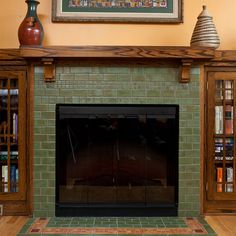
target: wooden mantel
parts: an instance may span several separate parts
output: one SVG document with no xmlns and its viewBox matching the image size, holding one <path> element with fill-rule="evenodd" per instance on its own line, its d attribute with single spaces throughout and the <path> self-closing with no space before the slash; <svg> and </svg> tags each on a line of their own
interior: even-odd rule
<svg viewBox="0 0 236 236">
<path fill-rule="evenodd" d="M 76 47 L 68 46 L 54 46 L 52 47 L 21 47 L 20 52 L 21 56 L 25 58 L 138 58 L 175 59 L 210 59 L 214 58 L 215 54 L 215 50 L 211 48 L 203 48 L 181 47 L 165 47 L 143 46 L 80 46 Z"/>
<path fill-rule="evenodd" d="M 199 61 L 204 63 L 216 60 L 219 61 L 224 61 L 230 58 L 236 58 L 236 52 L 218 51 L 212 48 L 197 47 L 167 46 L 159 47 L 161 46 L 54 46 L 42 47 L 22 46 L 18 49 L 0 49 L 0 64 L 3 65 L 14 64 L 18 65 L 25 64 L 26 62 L 30 63 L 41 62 L 44 66 L 45 82 L 51 82 L 55 81 L 55 62 L 58 60 L 67 60 L 79 58 L 106 59 L 120 59 L 124 58 L 129 59 L 135 59 L 137 60 L 142 59 L 149 60 L 149 59 L 162 61 L 165 60 L 175 61 L 181 65 L 182 69 L 180 81 L 185 83 L 190 81 L 190 69 L 193 62 Z"/>
<path fill-rule="evenodd" d="M 71 46 L 62 46 L 40 47 L 26 47 L 24 46 L 20 48 L 20 54 L 23 58 L 28 59 L 36 58 L 41 59 L 44 66 L 45 81 L 50 82 L 54 81 L 55 77 L 55 62 L 54 64 L 55 59 L 68 58 L 130 58 L 161 59 L 172 59 L 179 60 L 182 66 L 182 71 L 181 75 L 180 82 L 184 83 L 189 82 L 190 78 L 190 67 L 194 60 L 206 60 L 213 59 L 215 55 L 215 50 L 211 48 L 204 48 L 182 47 L 167 47 L 145 46 L 79 46 L 75 47 Z"/>
</svg>

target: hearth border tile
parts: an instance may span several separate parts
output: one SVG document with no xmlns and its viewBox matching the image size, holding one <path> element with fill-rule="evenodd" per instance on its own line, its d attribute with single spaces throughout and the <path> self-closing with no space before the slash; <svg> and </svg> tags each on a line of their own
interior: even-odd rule
<svg viewBox="0 0 236 236">
<path fill-rule="evenodd" d="M 79 227 L 74 224 L 72 228 L 71 222 L 76 222 L 79 218 L 64 218 L 66 225 L 63 221 L 63 218 L 55 218 L 34 218 L 29 220 L 23 227 L 18 235 L 19 236 L 35 236 L 39 235 L 44 236 L 54 236 L 73 236 L 77 235 L 82 236 L 126 236 L 152 236 L 171 235 L 175 236 L 182 235 L 186 236 L 191 235 L 191 236 L 198 235 L 209 235 L 213 236 L 217 235 L 214 232 L 204 219 L 200 218 L 192 217 L 164 217 L 154 218 L 150 217 L 151 225 L 153 225 L 153 222 L 158 221 L 163 223 L 162 227 L 142 227 L 142 218 L 137 217 L 133 219 L 127 218 L 128 223 L 133 222 L 140 224 L 133 224 L 130 228 L 127 223 L 126 227 L 108 227 L 111 225 L 110 222 L 119 222 L 119 219 L 122 219 L 122 223 L 126 221 L 126 218 L 114 217 L 110 219 L 108 218 L 105 220 L 101 218 L 89 218 L 89 220 L 96 222 L 100 222 L 103 227 L 97 227 L 95 223 L 92 227 Z M 52 228 L 50 222 L 57 222 Z M 87 219 L 80 218 L 81 221 L 86 221 Z M 144 220 L 144 225 L 147 224 L 147 219 Z M 58 224 L 62 222 L 62 226 Z M 134 226 L 139 225 L 138 228 Z"/>
</svg>

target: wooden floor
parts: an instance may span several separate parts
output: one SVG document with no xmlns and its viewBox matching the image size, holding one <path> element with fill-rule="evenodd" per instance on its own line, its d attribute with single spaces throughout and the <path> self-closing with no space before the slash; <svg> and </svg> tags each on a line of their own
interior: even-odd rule
<svg viewBox="0 0 236 236">
<path fill-rule="evenodd" d="M 222 236 L 236 236 L 236 216 L 206 216 L 205 219 L 207 222 L 214 230 L 217 234 L 217 235 Z"/>
<path fill-rule="evenodd" d="M 205 218 L 208 223 L 215 231 L 219 236 L 236 236 L 236 216 L 208 216 Z M 26 222 L 28 218 L 24 216 L 3 216 L 5 217 L 0 217 L 0 235 L 3 236 L 16 236 L 19 231 L 21 228 Z"/>
<path fill-rule="evenodd" d="M 25 223 L 27 222 L 28 218 L 29 217 L 23 216 L 0 216 L 0 235 L 3 236 L 16 236 L 17 234 Z"/>
</svg>

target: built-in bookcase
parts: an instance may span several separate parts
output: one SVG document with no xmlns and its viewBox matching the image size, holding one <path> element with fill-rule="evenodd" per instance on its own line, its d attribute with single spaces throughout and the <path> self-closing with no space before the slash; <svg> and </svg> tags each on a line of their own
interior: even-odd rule
<svg viewBox="0 0 236 236">
<path fill-rule="evenodd" d="M 26 79 L 26 75 L 25 71 L 16 71 L 0 70 L 0 182 L 1 180 L 0 189 L 0 204 L 2 204 L 5 211 L 8 212 L 8 204 L 9 200 L 17 200 L 18 201 L 26 199 L 26 146 L 25 148 L 26 140 L 26 101 L 26 88 L 25 83 Z"/>
<path fill-rule="evenodd" d="M 228 200 L 236 200 L 236 119 L 235 115 L 236 103 L 236 72 L 230 71 L 214 71 L 208 72 L 207 93 L 207 104 L 206 109 L 207 119 L 207 123 L 206 131 L 207 129 L 206 142 L 207 150 L 206 155 L 207 161 L 206 172 L 207 182 L 206 184 L 207 200 L 215 201 L 216 209 L 224 211 L 223 201 Z M 217 206 L 217 200 L 222 202 Z"/>
</svg>

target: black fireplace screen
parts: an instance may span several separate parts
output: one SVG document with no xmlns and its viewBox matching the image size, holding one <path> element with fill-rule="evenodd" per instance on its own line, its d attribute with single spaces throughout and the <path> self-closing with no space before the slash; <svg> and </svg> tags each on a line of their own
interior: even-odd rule
<svg viewBox="0 0 236 236">
<path fill-rule="evenodd" d="M 178 199 L 178 127 L 178 105 L 73 105 L 57 104 L 56 109 L 56 216 L 105 215 L 177 215 Z"/>
</svg>

